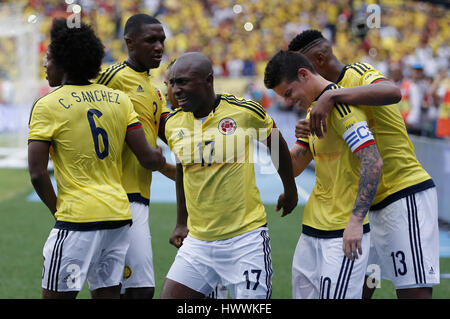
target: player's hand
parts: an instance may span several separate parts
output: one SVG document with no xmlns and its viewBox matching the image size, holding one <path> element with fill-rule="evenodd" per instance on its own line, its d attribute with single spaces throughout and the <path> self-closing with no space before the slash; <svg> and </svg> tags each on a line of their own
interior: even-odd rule
<svg viewBox="0 0 450 319">
<path fill-rule="evenodd" d="M 310 134 L 310 127 L 309 120 L 305 119 L 302 119 L 298 121 L 295 128 L 295 136 L 298 138 L 308 138 Z"/>
<path fill-rule="evenodd" d="M 279 216 L 283 217 L 291 213 L 296 206 L 298 201 L 298 195 L 296 190 L 292 191 L 286 192 L 280 195 L 278 201 L 277 205 L 275 210 L 278 212 L 278 211 L 282 210 L 281 215 Z"/>
<path fill-rule="evenodd" d="M 326 91 L 321 95 L 312 108 L 310 112 L 310 130 L 311 134 L 315 135 L 319 138 L 322 138 L 327 131 L 326 120 L 327 116 L 334 106 L 334 102 L 331 97 L 331 91 Z"/>
<path fill-rule="evenodd" d="M 363 251 L 362 250 L 362 242 L 363 230 L 362 219 L 358 217 L 353 214 L 351 214 L 349 221 L 344 231 L 343 238 L 343 251 L 346 257 L 351 260 L 358 259 L 358 254 L 362 255 Z"/>
<path fill-rule="evenodd" d="M 176 248 L 180 248 L 182 246 L 184 238 L 187 236 L 189 231 L 188 230 L 187 226 L 183 225 L 177 225 L 174 230 L 169 240 L 170 244 L 174 245 Z"/>
</svg>

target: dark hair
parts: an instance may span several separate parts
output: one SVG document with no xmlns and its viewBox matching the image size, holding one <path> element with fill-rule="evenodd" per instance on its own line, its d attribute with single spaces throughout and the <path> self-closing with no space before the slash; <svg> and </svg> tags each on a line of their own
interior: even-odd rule
<svg viewBox="0 0 450 319">
<path fill-rule="evenodd" d="M 126 35 L 133 36 L 141 31 L 141 26 L 144 24 L 162 24 L 159 20 L 154 17 L 147 14 L 140 13 L 132 16 L 128 19 L 125 25 L 124 30 L 124 35 Z"/>
<path fill-rule="evenodd" d="M 317 30 L 305 30 L 292 39 L 288 47 L 289 52 L 290 51 L 296 51 L 308 49 L 312 47 L 316 44 L 322 40 L 326 40 L 323 36 L 321 32 Z"/>
<path fill-rule="evenodd" d="M 264 78 L 264 84 L 268 89 L 272 89 L 280 84 L 284 80 L 291 82 L 297 78 L 298 74 L 298 69 L 302 68 L 306 68 L 314 74 L 317 74 L 312 65 L 308 60 L 303 54 L 297 52 L 287 51 L 282 50 L 277 53 L 268 63 L 265 69 Z"/>
<path fill-rule="evenodd" d="M 69 79 L 86 80 L 94 78 L 97 76 L 101 69 L 102 60 L 104 56 L 104 46 L 93 30 L 89 25 L 83 23 L 78 27 L 69 28 L 65 19 L 60 18 L 53 20 L 52 26 L 50 32 L 50 38 L 49 51 L 51 58 L 56 65 L 64 70 L 68 74 Z"/>
</svg>

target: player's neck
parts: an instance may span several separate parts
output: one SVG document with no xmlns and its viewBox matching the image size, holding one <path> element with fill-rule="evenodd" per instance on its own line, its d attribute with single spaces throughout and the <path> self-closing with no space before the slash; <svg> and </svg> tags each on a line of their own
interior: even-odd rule
<svg viewBox="0 0 450 319">
<path fill-rule="evenodd" d="M 333 83 L 326 79 L 321 76 L 317 76 L 315 79 L 314 90 L 314 96 L 316 101 L 323 93 L 326 89 L 328 85 L 332 84 Z"/>
<path fill-rule="evenodd" d="M 87 79 L 77 79 L 68 77 L 67 73 L 66 75 L 65 73 L 62 80 L 62 85 L 88 85 L 92 83 Z"/>
<path fill-rule="evenodd" d="M 214 92 L 213 92 L 209 99 L 208 103 L 205 103 L 205 106 L 193 112 L 194 117 L 197 118 L 202 118 L 208 116 L 214 108 L 216 101 L 216 96 Z"/>
<path fill-rule="evenodd" d="M 338 80 L 345 67 L 345 65 L 338 60 L 336 59 L 334 59 L 330 61 L 329 68 L 329 75 L 326 79 L 334 83 L 337 83 Z"/>
<path fill-rule="evenodd" d="M 126 61 L 126 65 L 127 63 L 131 68 L 137 72 L 145 72 L 149 73 L 150 71 L 150 69 L 147 69 L 134 60 L 130 55 Z"/>
</svg>

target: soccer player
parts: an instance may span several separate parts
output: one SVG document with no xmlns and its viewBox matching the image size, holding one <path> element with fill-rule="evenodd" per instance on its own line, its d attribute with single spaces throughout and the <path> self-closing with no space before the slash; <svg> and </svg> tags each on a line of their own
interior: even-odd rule
<svg viewBox="0 0 450 319">
<path fill-rule="evenodd" d="M 165 160 L 160 151 L 148 146 L 143 130 L 129 98 L 122 92 L 88 82 L 98 74 L 104 54 L 103 46 L 90 27 L 83 23 L 78 28 L 69 28 L 65 19 L 53 20 L 49 49 L 44 63 L 50 87 L 62 85 L 37 101 L 34 105 L 30 115 L 28 145 L 28 159 L 31 181 L 36 191 L 57 220 L 44 246 L 44 267 L 42 279 L 43 298 L 75 298 L 87 279 L 93 298 L 120 298 L 120 283 L 129 242 L 129 229 L 132 222 L 132 217 L 125 191 L 121 184 L 122 166 L 121 153 L 126 143 L 145 168 L 154 170 L 163 167 Z M 53 161 L 58 192 L 56 197 L 47 169 L 50 152 Z"/>
<path fill-rule="evenodd" d="M 401 99 L 401 94 L 400 90 L 393 82 L 389 81 L 380 74 L 376 74 L 371 71 L 367 72 L 369 69 L 374 70 L 373 67 L 366 63 L 356 63 L 345 65 L 339 61 L 333 53 L 331 43 L 323 37 L 319 30 L 306 30 L 294 38 L 289 45 L 288 50 L 299 52 L 305 55 L 312 64 L 316 71 L 326 79 L 343 87 L 338 90 L 330 91 L 325 94 L 317 101 L 313 110 L 311 110 L 309 123 L 312 134 L 320 138 L 326 133 L 326 124 L 324 120 L 333 107 L 335 101 L 355 105 L 370 105 L 374 106 L 398 103 Z M 359 75 L 351 77 L 345 76 L 345 73 Z M 309 132 L 305 132 L 305 138 Z M 370 83 L 370 86 L 363 86 Z M 299 129 L 300 133 L 303 129 Z"/>
<path fill-rule="evenodd" d="M 274 122 L 259 104 L 249 100 L 239 99 L 232 95 L 215 93 L 213 72 L 210 60 L 198 51 L 181 55 L 172 67 L 170 82 L 174 94 L 180 106 L 167 117 L 166 134 L 169 146 L 178 159 L 176 183 L 177 197 L 177 224 L 169 241 L 179 249 L 162 288 L 161 298 L 204 298 L 220 283 L 228 288 L 232 298 L 271 298 L 272 269 L 269 238 L 265 210 L 256 187 L 252 154 L 254 139 L 267 143 L 274 162 L 279 155 L 278 172 L 282 180 L 285 192 L 279 197 L 277 210 L 282 210 L 281 217 L 289 214 L 296 205 L 298 198 L 288 149 L 285 141 L 274 126 Z"/>
<path fill-rule="evenodd" d="M 322 140 L 311 136 L 307 139 L 299 140 L 294 149 L 293 163 L 294 175 L 298 176 L 313 158 L 315 162 L 316 184 L 304 209 L 302 232 L 295 251 L 292 273 L 293 297 L 302 299 L 333 298 L 361 298 L 370 245 L 370 228 L 366 215 L 375 196 L 383 164 L 373 137 L 367 123 L 367 118 L 361 110 L 350 105 L 337 105 L 327 119 L 327 124 L 330 129 Z M 326 80 L 317 73 L 309 62 L 302 54 L 288 51 L 280 51 L 268 63 L 265 70 L 264 82 L 267 88 L 272 89 L 289 103 L 307 108 L 322 95 L 331 90 L 338 89 L 337 85 Z M 295 156 L 298 151 L 301 155 Z"/>
<path fill-rule="evenodd" d="M 332 51 L 331 43 L 323 37 L 319 31 L 308 30 L 295 37 L 289 45 L 289 49 L 303 53 L 321 76 L 332 82 L 339 84 L 342 88 L 324 92 L 316 103 L 310 114 L 315 113 L 315 120 L 311 120 L 311 133 L 321 136 L 320 124 L 331 109 L 335 109 L 335 103 L 358 105 L 368 118 L 368 124 L 376 140 L 379 152 L 384 162 L 382 176 L 377 193 L 369 213 L 369 218 L 371 225 L 371 246 L 369 264 L 380 265 L 382 277 L 391 281 L 395 285 L 398 298 L 432 298 L 432 285 L 439 284 L 439 252 L 437 196 L 434 182 L 417 160 L 412 143 L 409 139 L 402 117 L 396 105 L 382 105 L 398 102 L 401 98 L 395 85 L 369 64 L 365 63 L 342 64 L 335 56 Z M 375 289 L 365 285 L 363 298 L 370 298 Z M 299 129 L 302 123 L 298 123 L 296 130 L 298 135 Z"/>
<path fill-rule="evenodd" d="M 114 65 L 105 70 L 98 78 L 97 83 L 125 92 L 130 98 L 142 124 L 148 143 L 152 146 L 156 146 L 158 136 L 165 142 L 164 130 L 165 118 L 170 112 L 162 94 L 150 81 L 150 70 L 159 67 L 164 49 L 165 34 L 161 23 L 154 17 L 144 14 L 135 14 L 127 20 L 124 30 L 124 37 L 128 52 L 128 57 L 126 61 Z M 154 294 L 155 280 L 153 264 L 153 257 L 149 224 L 149 210 L 150 188 L 153 172 L 143 169 L 129 147 L 125 147 L 123 158 L 123 185 L 127 193 L 133 217 L 133 224 L 130 229 L 131 241 L 127 255 L 122 288 L 123 298 L 152 299 Z M 175 179 L 175 165 L 167 164 L 160 172 L 173 180 Z"/>
<path fill-rule="evenodd" d="M 165 96 L 167 102 L 171 109 L 174 110 L 179 107 L 178 103 L 172 92 L 172 87 L 170 84 L 170 76 L 171 68 L 174 63 L 177 60 L 172 60 L 167 67 L 165 72 L 164 73 L 163 78 L 163 82 L 166 87 Z"/>
</svg>

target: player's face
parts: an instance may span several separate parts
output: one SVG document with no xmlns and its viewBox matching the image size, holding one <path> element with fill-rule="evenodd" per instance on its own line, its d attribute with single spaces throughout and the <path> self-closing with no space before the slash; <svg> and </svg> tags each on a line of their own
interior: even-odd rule
<svg viewBox="0 0 450 319">
<path fill-rule="evenodd" d="M 188 66 L 179 66 L 175 63 L 172 67 L 172 71 L 170 77 L 170 84 L 172 87 L 173 94 L 177 101 L 179 106 L 186 112 L 194 112 L 207 107 L 208 100 L 209 84 L 206 77 L 200 76 L 195 70 L 191 70 Z"/>
<path fill-rule="evenodd" d="M 284 80 L 277 86 L 273 89 L 279 96 L 283 98 L 288 105 L 293 105 L 299 107 L 302 111 L 306 111 L 311 104 L 314 99 L 310 95 L 311 90 L 308 89 L 306 81 L 297 79 L 290 82 Z"/>
<path fill-rule="evenodd" d="M 141 32 L 137 34 L 133 40 L 133 56 L 134 60 L 138 63 L 140 67 L 147 70 L 151 69 L 158 68 L 160 64 L 164 50 L 164 42 L 166 38 L 164 30 L 161 24 L 143 24 L 141 27 Z"/>
<path fill-rule="evenodd" d="M 46 56 L 45 54 L 43 65 L 46 71 L 46 78 L 48 82 L 50 87 L 54 87 L 58 86 L 62 84 L 63 74 L 62 70 L 59 68 L 54 64 L 49 52 L 47 52 Z"/>
<path fill-rule="evenodd" d="M 166 86 L 166 90 L 165 95 L 166 99 L 169 103 L 172 109 L 175 109 L 179 107 L 178 102 L 175 97 L 173 93 L 172 87 L 170 83 L 170 78 L 171 68 L 170 68 L 168 69 L 167 69 L 164 75 L 163 81 Z"/>
</svg>

